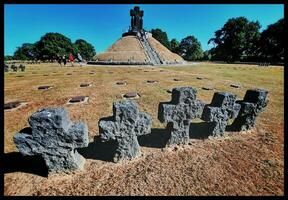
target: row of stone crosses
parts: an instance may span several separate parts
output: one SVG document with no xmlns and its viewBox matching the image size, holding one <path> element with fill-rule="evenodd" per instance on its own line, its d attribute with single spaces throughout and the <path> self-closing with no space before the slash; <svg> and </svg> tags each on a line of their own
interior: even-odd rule
<svg viewBox="0 0 288 200">
<path fill-rule="evenodd" d="M 232 131 L 244 131 L 252 128 L 259 113 L 263 111 L 268 102 L 267 97 L 268 92 L 264 90 L 258 89 L 247 90 L 243 100 L 236 100 L 236 95 L 224 92 L 215 92 L 211 103 L 206 105 L 201 101 L 196 99 L 196 90 L 191 87 L 177 87 L 172 90 L 172 98 L 170 102 L 160 102 L 158 110 L 158 118 L 162 123 L 167 123 L 166 130 L 170 137 L 167 145 L 187 144 L 189 137 L 189 126 L 192 119 L 199 118 L 207 122 L 207 127 L 211 127 L 211 136 L 222 136 L 228 123 L 228 120 L 234 118 L 234 122 L 230 125 Z M 28 120 L 30 127 L 26 128 L 22 130 L 14 136 L 14 141 L 19 151 L 25 156 L 40 155 L 44 158 L 49 172 L 69 171 L 83 168 L 85 161 L 84 157 L 77 152 L 76 148 L 80 148 L 87 147 L 89 142 L 87 125 L 82 122 L 74 123 L 70 121 L 67 110 L 63 108 L 46 108 L 32 114 Z M 114 152 L 114 163 L 124 159 L 130 159 L 140 155 L 140 147 L 136 136 L 138 136 L 151 133 L 152 119 L 148 113 L 139 112 L 138 106 L 134 100 L 126 100 L 113 102 L 113 116 L 100 119 L 98 123 L 99 127 L 99 131 L 102 142 L 115 139 L 117 143 L 116 152 Z"/>
<path fill-rule="evenodd" d="M 12 72 L 17 72 L 18 71 L 18 67 L 21 71 L 25 71 L 26 67 L 26 66 L 21 64 L 18 66 L 17 66 L 14 64 L 12 64 L 10 68 L 14 71 Z M 5 64 L 4 65 L 4 70 L 5 72 L 9 72 L 9 66 Z"/>
</svg>

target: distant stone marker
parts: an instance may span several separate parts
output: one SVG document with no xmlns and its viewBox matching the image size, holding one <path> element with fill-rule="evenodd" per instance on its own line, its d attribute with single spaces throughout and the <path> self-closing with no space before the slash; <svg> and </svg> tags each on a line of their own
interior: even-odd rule
<svg viewBox="0 0 288 200">
<path fill-rule="evenodd" d="M 89 87 L 93 85 L 90 83 L 82 83 L 81 82 L 80 87 Z"/>
<path fill-rule="evenodd" d="M 72 75 L 72 73 L 68 73 L 65 75 Z"/>
<path fill-rule="evenodd" d="M 48 168 L 49 172 L 57 172 L 62 171 L 66 172 L 78 169 L 82 169 L 86 160 L 77 152 L 76 148 L 87 147 L 89 142 L 87 125 L 81 122 L 79 123 L 72 123 L 69 118 L 67 110 L 63 108 L 50 108 L 48 109 L 43 109 L 36 112 L 30 116 L 28 121 L 31 128 L 27 128 L 22 130 L 14 136 L 14 141 L 20 153 L 26 156 L 41 155 L 44 159 Z"/>
<path fill-rule="evenodd" d="M 15 72 L 19 71 L 18 70 L 18 67 L 16 65 L 12 64 L 11 67 L 11 69 Z"/>
<path fill-rule="evenodd" d="M 204 78 L 199 76 L 197 77 L 196 78 L 196 79 L 201 80 L 205 79 Z"/>
<path fill-rule="evenodd" d="M 181 79 L 175 78 L 172 80 L 177 81 L 181 81 Z"/>
<path fill-rule="evenodd" d="M 205 86 L 201 88 L 204 90 L 213 90 L 213 87 L 209 86 Z"/>
<path fill-rule="evenodd" d="M 74 96 L 76 97 L 72 97 L 69 101 L 69 103 L 77 103 L 84 102 L 87 97 L 85 96 Z"/>
<path fill-rule="evenodd" d="M 158 83 L 158 81 L 156 80 L 147 80 L 147 83 Z"/>
<path fill-rule="evenodd" d="M 21 71 L 25 71 L 26 67 L 27 66 L 22 65 L 21 63 L 19 67 L 19 68 Z"/>
<path fill-rule="evenodd" d="M 205 105 L 201 118 L 203 120 L 211 123 L 209 127 L 210 129 L 212 129 L 207 131 L 211 132 L 212 136 L 222 136 L 225 131 L 225 129 L 227 125 L 229 119 L 234 118 L 236 117 L 240 109 L 240 104 L 235 103 L 236 99 L 236 95 L 232 94 L 233 93 L 219 92 L 215 92 L 211 104 L 209 104 Z"/>
<path fill-rule="evenodd" d="M 136 157 L 140 155 L 140 147 L 136 136 L 147 134 L 151 132 L 152 120 L 150 115 L 146 113 L 139 112 L 136 102 L 129 100 L 113 102 L 113 116 L 108 118 L 104 118 L 100 119 L 99 124 L 99 130 L 102 141 L 117 140 L 117 148 L 113 159 L 114 163 L 124 159 L 130 159 Z"/>
<path fill-rule="evenodd" d="M 158 109 L 158 119 L 163 123 L 168 123 L 166 129 L 170 133 L 170 138 L 167 145 L 178 144 L 186 144 L 189 139 L 189 128 L 191 119 L 197 118 L 201 116 L 204 107 L 204 103 L 196 99 L 197 90 L 191 87 L 176 87 L 178 88 L 173 88 L 172 93 L 172 98 L 170 102 L 160 102 Z"/>
<path fill-rule="evenodd" d="M 241 105 L 241 108 L 238 115 L 234 121 L 231 125 L 231 130 L 234 131 L 243 131 L 248 130 L 254 127 L 256 119 L 257 116 L 262 112 L 263 112 L 268 103 L 267 97 L 268 93 L 268 91 L 259 89 L 250 89 L 252 90 L 247 90 L 243 100 L 236 101 Z"/>
<path fill-rule="evenodd" d="M 40 86 L 39 85 L 38 90 L 47 90 L 53 87 L 51 86 Z"/>
<path fill-rule="evenodd" d="M 9 72 L 9 66 L 5 64 L 4 63 L 4 68 L 5 72 Z"/>
<path fill-rule="evenodd" d="M 118 85 L 126 85 L 126 82 L 124 81 L 119 81 L 115 83 Z"/>
<path fill-rule="evenodd" d="M 122 96 L 125 98 L 137 98 L 141 96 L 137 93 L 135 92 L 128 92 L 130 93 L 126 93 Z"/>
<path fill-rule="evenodd" d="M 20 106 L 21 104 L 21 102 L 19 101 L 13 101 L 15 102 L 11 102 L 4 104 L 4 110 L 7 110 L 16 108 Z"/>
<path fill-rule="evenodd" d="M 236 88 L 240 88 L 242 86 L 238 84 L 230 84 L 230 87 Z"/>
</svg>

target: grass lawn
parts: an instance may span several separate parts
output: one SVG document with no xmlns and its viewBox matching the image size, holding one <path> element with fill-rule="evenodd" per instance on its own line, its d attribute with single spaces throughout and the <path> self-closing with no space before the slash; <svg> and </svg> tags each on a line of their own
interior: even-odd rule
<svg viewBox="0 0 288 200">
<path fill-rule="evenodd" d="M 256 88 L 262 88 L 269 91 L 268 95 L 269 103 L 264 112 L 256 119 L 256 127 L 251 131 L 236 133 L 227 133 L 224 137 L 201 140 L 191 140 L 190 145 L 180 146 L 176 149 L 172 148 L 161 148 L 150 145 L 141 145 L 142 156 L 134 160 L 117 164 L 97 159 L 86 159 L 85 170 L 66 175 L 56 174 L 45 177 L 33 173 L 27 173 L 15 170 L 5 174 L 4 189 L 5 195 L 170 195 L 275 195 L 284 195 L 284 67 L 263 67 L 248 65 L 201 63 L 195 65 L 179 66 L 147 67 L 131 67 L 127 66 L 115 67 L 96 66 L 74 67 L 60 67 L 54 64 L 27 65 L 25 72 L 11 72 L 5 73 L 4 88 L 5 103 L 17 100 L 24 100 L 27 104 L 17 110 L 5 111 L 4 116 L 4 150 L 7 158 L 17 150 L 13 142 L 13 137 L 15 133 L 28 125 L 28 117 L 40 108 L 64 106 L 68 109 L 72 121 L 84 121 L 88 124 L 90 141 L 98 134 L 98 119 L 112 115 L 112 102 L 122 99 L 121 95 L 127 92 L 137 92 L 142 96 L 136 100 L 141 111 L 147 112 L 152 116 L 153 128 L 161 131 L 166 126 L 157 120 L 158 103 L 164 101 L 170 101 L 171 94 L 165 91 L 177 86 L 191 86 L 198 89 L 197 98 L 209 104 L 215 91 L 223 91 L 235 93 L 238 99 L 242 99 L 247 89 Z M 90 96 L 87 104 L 66 105 L 69 98 L 78 95 Z M 37 90 L 38 86 L 51 85 L 51 89 L 44 91 Z M 80 88 L 80 83 L 92 83 L 92 87 Z M 126 81 L 128 85 L 122 86 L 116 85 L 116 81 Z M 241 84 L 240 88 L 229 87 L 231 83 Z M 203 86 L 211 86 L 214 90 L 202 90 Z M 147 80 L 157 80 L 159 83 L 147 83 Z M 205 78 L 201 80 L 197 80 L 198 75 Z M 175 77 L 181 81 L 174 81 Z"/>
</svg>

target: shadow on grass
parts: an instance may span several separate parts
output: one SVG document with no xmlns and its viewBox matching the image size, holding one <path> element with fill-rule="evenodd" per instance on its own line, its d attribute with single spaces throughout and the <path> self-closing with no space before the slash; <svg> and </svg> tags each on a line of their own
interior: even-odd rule
<svg viewBox="0 0 288 200">
<path fill-rule="evenodd" d="M 138 141 L 140 146 L 155 148 L 164 148 L 166 145 L 169 139 L 169 135 L 166 130 L 167 129 L 160 129 L 154 128 L 152 129 L 150 134 L 138 136 Z"/>
<path fill-rule="evenodd" d="M 106 161 L 113 162 L 113 158 L 116 151 L 117 146 L 117 142 L 113 140 L 110 140 L 105 142 L 101 142 L 101 140 L 100 136 L 95 136 L 93 142 L 89 143 L 88 147 L 82 148 L 77 150 L 84 158 L 88 159 L 92 159 Z"/>
<path fill-rule="evenodd" d="M 191 123 L 189 129 L 189 138 L 192 139 L 204 139 L 208 138 L 208 136 L 212 135 L 213 127 L 214 129 L 214 124 L 212 123 L 202 122 L 198 122 L 200 123 Z"/>
<path fill-rule="evenodd" d="M 45 163 L 44 159 L 40 156 L 24 156 L 19 152 L 13 152 L 9 153 L 5 153 L 3 156 L 3 160 L 1 161 L 3 164 L 4 170 L 4 174 L 6 173 L 21 172 L 33 174 L 38 175 L 44 177 L 48 177 L 48 170 Z"/>
</svg>

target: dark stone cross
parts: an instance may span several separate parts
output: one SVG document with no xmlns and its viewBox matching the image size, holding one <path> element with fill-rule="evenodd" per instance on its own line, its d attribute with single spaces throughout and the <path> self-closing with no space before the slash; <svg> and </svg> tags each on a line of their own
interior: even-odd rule
<svg viewBox="0 0 288 200">
<path fill-rule="evenodd" d="M 170 140 L 168 141 L 168 145 L 173 144 L 186 144 L 189 139 L 189 128 L 191 120 L 192 119 L 202 116 L 201 115 L 204 107 L 204 103 L 199 100 L 196 100 L 196 96 L 197 90 L 191 87 L 180 87 L 176 88 L 173 88 L 172 93 L 172 100 L 169 102 L 160 102 L 158 110 L 158 119 L 162 122 L 168 123 L 166 128 L 170 135 Z"/>
<path fill-rule="evenodd" d="M 208 131 L 210 135 L 215 136 L 219 136 L 223 135 L 229 119 L 231 118 L 235 118 L 237 115 L 240 109 L 240 105 L 236 103 L 235 104 L 236 99 L 236 95 L 235 95 L 231 93 L 221 92 L 216 92 L 213 97 L 212 100 L 211 104 L 208 104 L 204 107 L 201 119 L 207 122 L 210 122 L 210 126 L 207 125 Z"/>
<path fill-rule="evenodd" d="M 254 125 L 256 120 L 256 117 L 261 113 L 259 112 L 263 112 L 268 103 L 267 97 L 268 91 L 259 89 L 250 89 L 252 90 L 247 90 L 243 100 L 236 101 L 241 105 L 241 108 L 238 115 L 233 122 L 230 127 L 231 131 L 243 131 L 251 129 Z"/>
<path fill-rule="evenodd" d="M 130 11 L 131 21 L 131 30 L 137 32 L 143 29 L 143 20 L 142 18 L 144 14 L 144 11 L 142 10 L 137 6 L 135 6 L 133 10 L 132 8 Z"/>
<path fill-rule="evenodd" d="M 102 141 L 115 140 L 117 141 L 117 148 L 113 158 L 114 162 L 124 159 L 130 159 L 136 157 L 140 154 L 140 147 L 136 136 L 147 134 L 151 132 L 152 120 L 150 115 L 146 113 L 140 113 L 138 107 L 135 101 L 129 100 L 113 102 L 113 116 L 106 118 L 100 119 L 99 124 L 99 130 Z"/>
<path fill-rule="evenodd" d="M 26 156 L 40 155 L 43 157 L 50 172 L 65 171 L 80 169 L 84 166 L 85 160 L 76 150 L 75 148 L 87 147 L 89 142 L 87 125 L 81 122 L 77 123 L 72 123 L 69 118 L 67 110 L 63 108 L 51 108 L 47 109 L 43 109 L 36 112 L 30 116 L 28 121 L 31 128 L 26 128 L 22 130 L 14 136 L 14 141 L 20 153 Z"/>
</svg>

